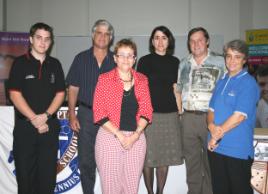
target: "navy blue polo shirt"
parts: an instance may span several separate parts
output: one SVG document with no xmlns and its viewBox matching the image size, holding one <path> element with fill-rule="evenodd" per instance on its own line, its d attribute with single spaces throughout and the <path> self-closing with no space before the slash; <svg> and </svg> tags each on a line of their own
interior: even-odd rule
<svg viewBox="0 0 268 194">
<path fill-rule="evenodd" d="M 220 79 L 217 83 L 212 97 L 209 106 L 210 110 L 214 112 L 214 121 L 216 125 L 222 125 L 233 113 L 238 112 L 244 115 L 247 118 L 239 124 L 239 125 L 227 132 L 219 143 L 219 146 L 215 150 L 215 152 L 232 157 L 237 158 L 244 159 L 253 158 L 254 151 L 253 144 L 253 135 L 255 126 L 256 114 L 256 106 L 260 96 L 259 88 L 255 80 L 246 70 L 243 70 L 231 78 L 227 73 L 222 79 Z M 210 139 L 210 133 L 207 139 Z"/>
<path fill-rule="evenodd" d="M 30 52 L 15 59 L 11 69 L 8 82 L 8 89 L 21 92 L 27 103 L 33 111 L 37 114 L 44 113 L 47 109 L 51 103 L 55 96 L 57 92 L 65 91 L 65 87 L 64 74 L 60 62 L 55 58 L 48 56 L 47 55 L 42 65 L 39 60 L 38 60 L 33 57 Z M 17 110 L 16 114 L 20 114 Z"/>
<path fill-rule="evenodd" d="M 107 72 L 111 70 L 115 67 L 115 63 L 113 57 L 113 53 L 109 51 L 107 55 L 104 59 L 101 66 L 99 67 L 96 59 L 93 52 L 93 48 L 84 51 L 76 55 L 68 73 L 66 80 L 67 84 L 70 85 L 74 86 L 79 87 L 78 101 L 88 105 L 92 107 L 93 98 L 96 85 L 100 74 Z"/>
</svg>

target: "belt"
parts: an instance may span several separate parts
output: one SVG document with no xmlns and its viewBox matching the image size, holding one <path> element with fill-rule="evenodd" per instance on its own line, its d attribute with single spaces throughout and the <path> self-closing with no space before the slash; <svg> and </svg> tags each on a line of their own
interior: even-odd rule
<svg viewBox="0 0 268 194">
<path fill-rule="evenodd" d="M 92 109 L 92 106 L 87 104 L 88 103 L 80 102 L 79 101 L 79 105 L 85 107 L 89 109 Z"/>
<path fill-rule="evenodd" d="M 183 110 L 187 113 L 199 115 L 206 114 L 207 112 L 196 110 Z"/>
</svg>

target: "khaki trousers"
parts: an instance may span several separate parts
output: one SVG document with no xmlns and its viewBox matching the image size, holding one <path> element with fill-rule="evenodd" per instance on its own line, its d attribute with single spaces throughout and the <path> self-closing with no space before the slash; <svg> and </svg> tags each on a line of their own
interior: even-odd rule
<svg viewBox="0 0 268 194">
<path fill-rule="evenodd" d="M 206 113 L 193 113 L 185 112 L 182 117 L 182 125 L 183 147 L 183 153 L 185 161 L 186 166 L 187 180 L 188 190 L 188 194 L 212 194 L 211 178 L 210 171 L 207 154 L 207 139 L 208 131 L 206 121 Z"/>
</svg>

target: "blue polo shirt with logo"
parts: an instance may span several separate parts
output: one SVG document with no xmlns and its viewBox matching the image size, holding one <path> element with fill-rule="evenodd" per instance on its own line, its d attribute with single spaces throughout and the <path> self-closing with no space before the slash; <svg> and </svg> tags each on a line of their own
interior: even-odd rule
<svg viewBox="0 0 268 194">
<path fill-rule="evenodd" d="M 258 101 L 260 97 L 260 93 L 259 88 L 255 80 L 246 70 L 243 70 L 236 75 L 231 77 L 226 73 L 217 83 L 209 105 L 210 110 L 214 112 L 214 122 L 216 125 L 220 125 L 224 123 L 234 112 L 239 112 L 247 118 L 243 121 L 236 127 L 232 129 L 227 132 L 219 143 L 219 146 L 215 150 L 215 152 L 221 154 L 232 157 L 237 158 L 244 159 L 253 158 L 254 153 L 253 142 L 253 137 L 255 125 L 256 115 L 256 106 Z M 209 132 L 209 134 L 208 139 L 212 138 L 211 137 Z"/>
</svg>

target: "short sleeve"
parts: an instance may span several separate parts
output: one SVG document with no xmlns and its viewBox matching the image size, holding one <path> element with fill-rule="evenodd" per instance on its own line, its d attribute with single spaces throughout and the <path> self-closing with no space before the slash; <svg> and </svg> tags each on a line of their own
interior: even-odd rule
<svg viewBox="0 0 268 194">
<path fill-rule="evenodd" d="M 148 81 L 146 77 L 144 76 L 143 80 L 139 83 L 141 83 L 139 93 L 140 91 L 140 94 L 138 100 L 137 98 L 139 107 L 138 111 L 138 115 L 143 118 L 147 118 L 146 119 L 150 124 L 152 121 L 152 114 L 153 110 L 151 102 L 150 92 L 149 90 Z"/>
<path fill-rule="evenodd" d="M 80 60 L 81 60 L 78 54 L 74 59 L 67 75 L 66 80 L 67 85 L 80 86 L 81 78 L 81 77 L 80 73 L 82 72 L 81 69 L 81 64 L 82 64 Z"/>
<path fill-rule="evenodd" d="M 244 82 L 240 85 L 244 85 L 238 93 L 236 105 L 234 111 L 235 112 L 239 112 L 243 114 L 247 117 L 254 112 L 255 107 L 256 108 L 260 95 L 259 88 L 255 81 L 256 80 L 250 79 L 248 82 Z"/>
<path fill-rule="evenodd" d="M 56 89 L 58 92 L 63 91 L 65 91 L 65 84 L 64 73 L 60 62 L 57 59 L 56 68 L 56 78 L 57 76 L 56 83 Z"/>
<path fill-rule="evenodd" d="M 209 102 L 209 110 L 213 112 L 214 112 L 215 106 L 215 97 L 216 93 L 215 95 L 215 89 L 214 91 L 211 98 Z"/>
<path fill-rule="evenodd" d="M 106 108 L 106 102 L 105 104 L 107 97 L 106 99 L 106 94 L 107 92 L 105 88 L 106 84 L 104 79 L 102 79 L 102 76 L 99 76 L 99 78 L 96 87 L 94 95 L 93 104 L 93 109 L 94 123 L 97 123 L 102 120 L 108 117 L 107 109 Z"/>
<path fill-rule="evenodd" d="M 182 69 L 184 66 L 184 59 L 183 62 L 181 62 L 177 71 L 178 71 L 177 80 L 177 89 L 176 87 L 177 92 L 182 93 L 183 87 L 182 79 L 181 75 Z"/>
<path fill-rule="evenodd" d="M 24 79 L 23 75 L 23 64 L 18 61 L 20 60 L 16 59 L 15 60 L 11 68 L 8 81 L 8 89 L 9 91 L 16 90 L 21 92 Z"/>
</svg>

